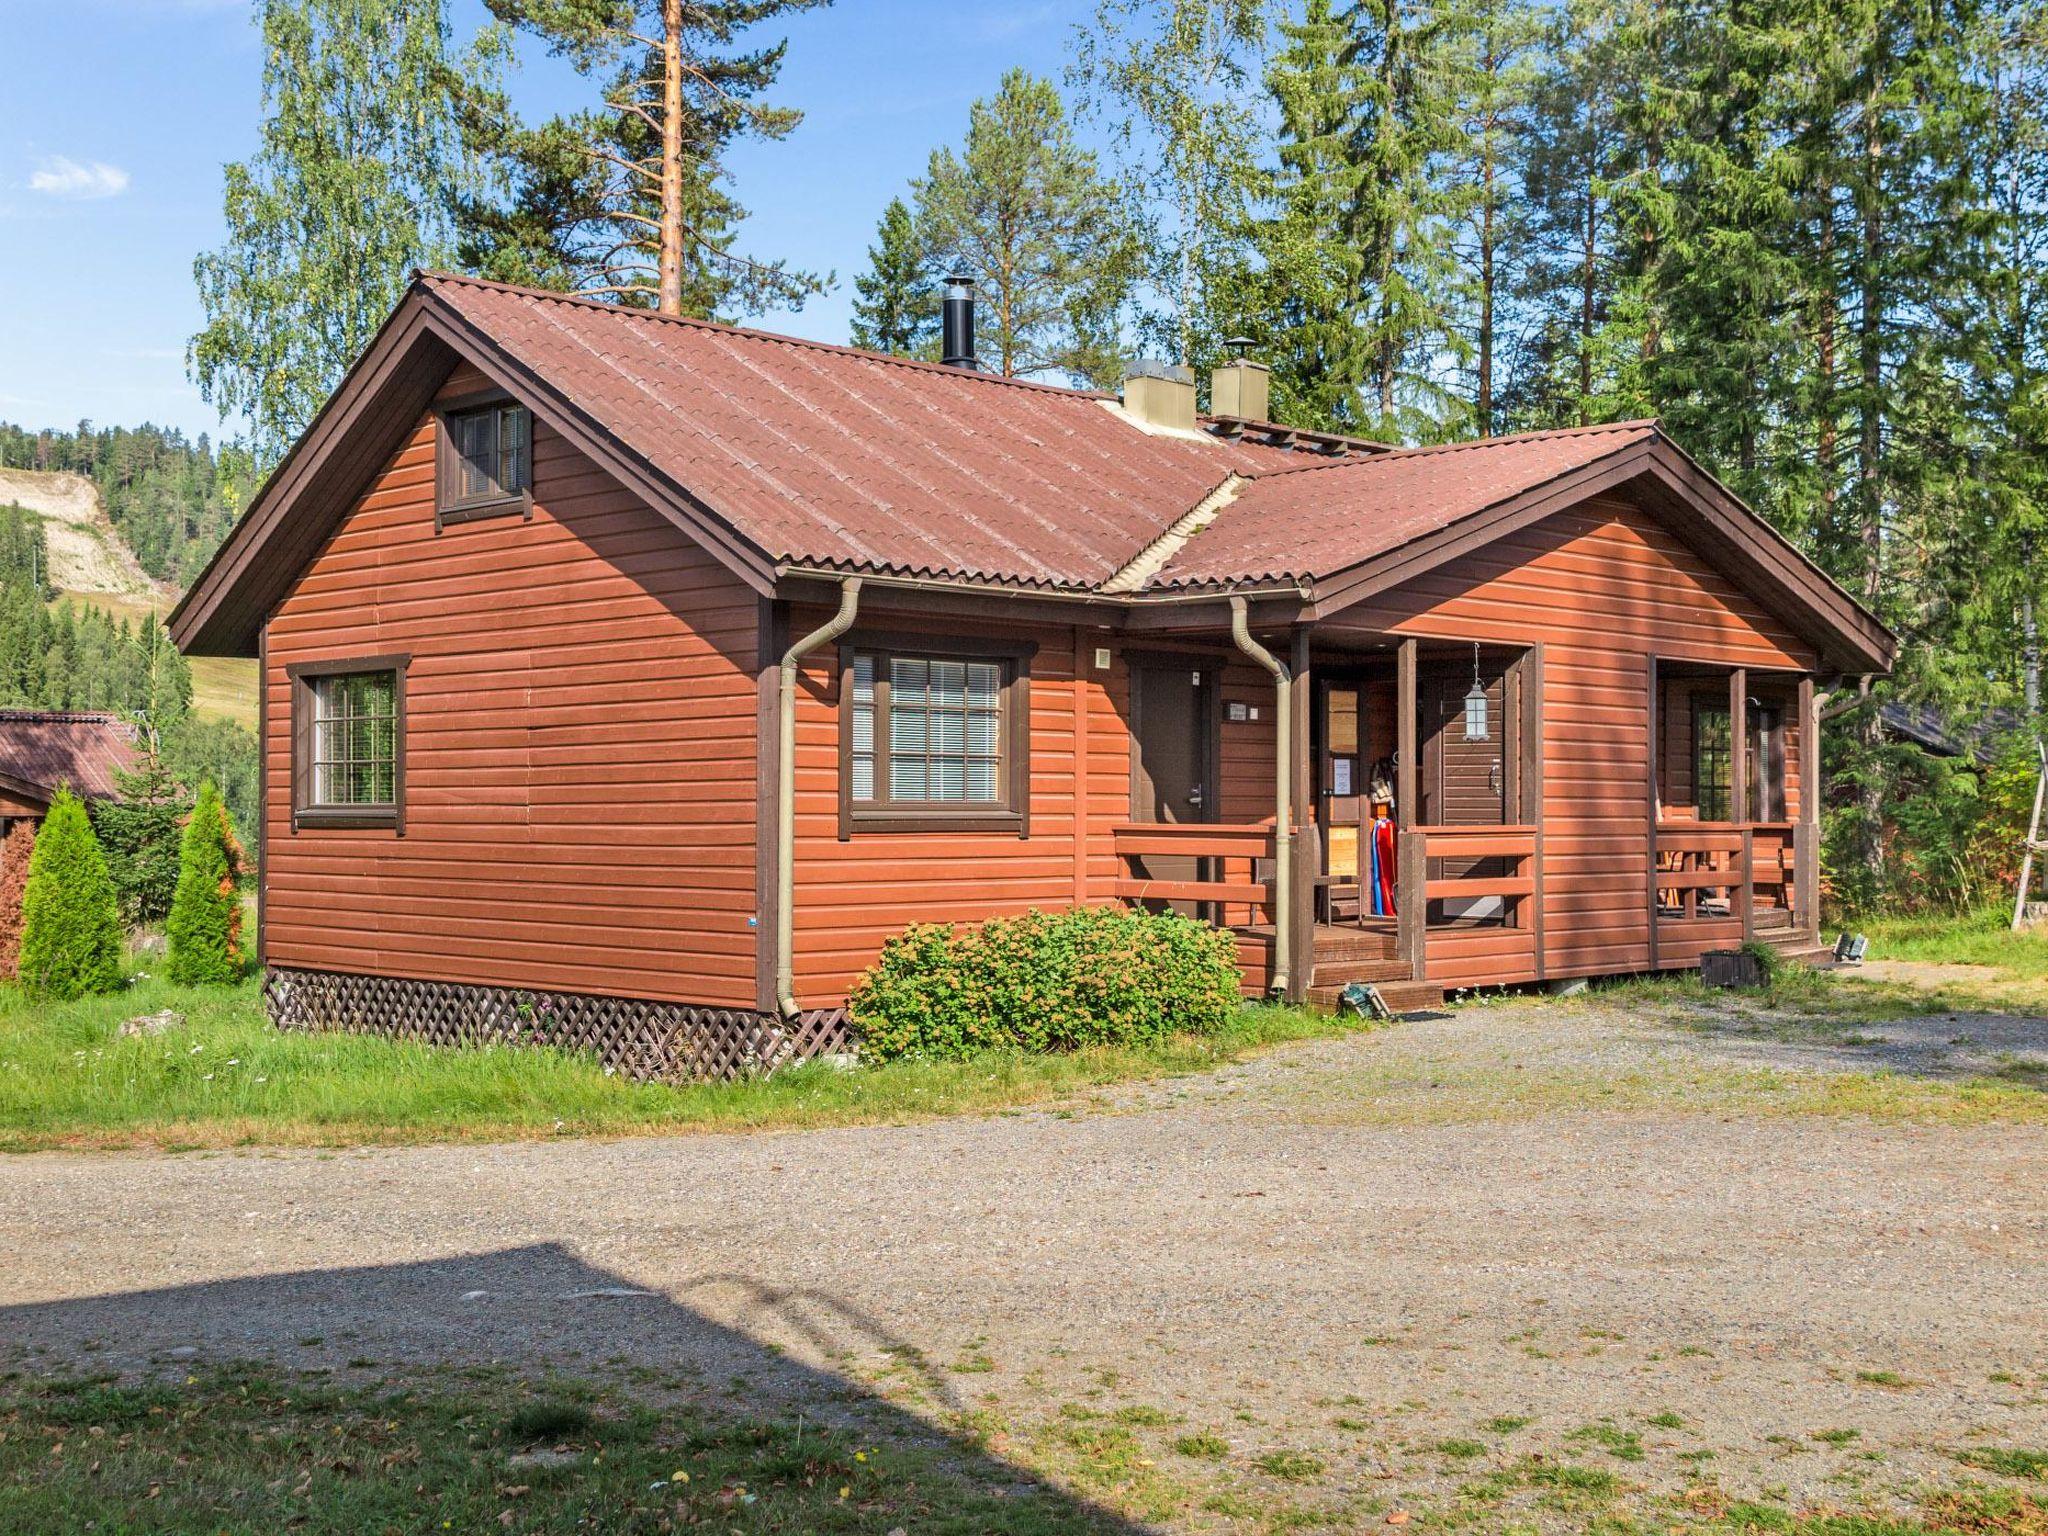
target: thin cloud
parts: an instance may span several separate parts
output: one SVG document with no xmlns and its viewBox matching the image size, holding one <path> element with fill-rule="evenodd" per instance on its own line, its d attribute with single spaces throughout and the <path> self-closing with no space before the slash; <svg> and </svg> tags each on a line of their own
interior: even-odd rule
<svg viewBox="0 0 2048 1536">
<path fill-rule="evenodd" d="M 117 196 L 126 190 L 130 182 L 129 174 L 123 169 L 102 161 L 80 162 L 61 155 L 48 158 L 30 175 L 28 184 L 32 191 L 55 198 L 71 201 L 99 200 Z"/>
</svg>

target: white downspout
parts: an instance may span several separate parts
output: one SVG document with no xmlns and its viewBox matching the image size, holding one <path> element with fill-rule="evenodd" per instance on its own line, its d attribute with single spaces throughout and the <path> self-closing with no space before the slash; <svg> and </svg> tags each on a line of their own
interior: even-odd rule
<svg viewBox="0 0 2048 1536">
<path fill-rule="evenodd" d="M 841 636 L 854 624 L 862 582 L 857 576 L 842 582 L 840 607 L 832 619 L 789 647 L 780 662 L 777 796 L 776 964 L 775 990 L 778 1007 L 784 1017 L 794 1017 L 801 1011 L 794 995 L 793 948 L 796 702 L 800 662 L 807 653 Z"/>
<path fill-rule="evenodd" d="M 1229 598 L 1233 638 L 1240 650 L 1264 668 L 1275 680 L 1276 761 L 1275 914 L 1275 954 L 1269 990 L 1284 998 L 1291 989 L 1292 863 L 1294 836 L 1291 815 L 1292 704 L 1289 669 L 1249 634 L 1247 599 L 1234 595 Z"/>
</svg>

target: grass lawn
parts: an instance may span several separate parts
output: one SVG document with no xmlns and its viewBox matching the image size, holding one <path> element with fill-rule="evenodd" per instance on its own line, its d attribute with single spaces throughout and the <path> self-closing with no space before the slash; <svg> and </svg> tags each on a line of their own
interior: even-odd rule
<svg viewBox="0 0 2048 1536">
<path fill-rule="evenodd" d="M 1218 1036 L 1177 1038 L 1158 1045 L 1039 1057 L 1002 1055 L 961 1063 L 900 1063 L 849 1072 L 816 1063 L 747 1083 L 676 1086 L 632 1083 L 607 1074 L 585 1056 L 528 1048 L 446 1049 L 363 1036 L 287 1034 L 268 1025 L 254 981 L 235 988 L 184 988 L 151 978 L 117 995 L 65 1004 L 29 1005 L 12 987 L 0 991 L 0 1151 L 58 1147 L 323 1145 L 639 1134 L 886 1122 L 1030 1104 L 1102 1084 L 1206 1069 L 1270 1044 L 1342 1032 L 1357 1025 L 1295 1009 L 1247 1005 Z M 159 1036 L 118 1037 L 121 1020 L 166 1008 L 186 1013 L 188 1025 Z"/>
<path fill-rule="evenodd" d="M 565 1379 L 522 1380 L 501 1369 L 445 1370 L 371 1384 L 233 1365 L 124 1383 L 106 1375 L 0 1381 L 0 1529 L 56 1536 L 254 1536 L 289 1530 L 312 1536 L 374 1536 L 397 1532 L 524 1533 L 594 1531 L 630 1536 L 699 1528 L 750 1536 L 906 1531 L 928 1536 L 1075 1536 L 1173 1528 L 1254 1532 L 1415 1530 L 1677 1532 L 1687 1536 L 1925 1536 L 1937 1532 L 2045 1536 L 2048 1513 L 2032 1469 L 1971 1468 L 1955 1480 L 1917 1490 L 1915 1505 L 1805 1511 L 1730 1500 L 1704 1479 L 1678 1497 L 1646 1495 L 1621 1468 L 1534 1456 L 1487 1461 L 1446 1508 L 1392 1514 L 1385 1492 L 1322 1493 L 1328 1477 L 1357 1488 L 1359 1472 L 1294 1452 L 1247 1457 L 1218 1437 L 1181 1434 L 1169 1413 L 1086 1414 L 1019 1435 L 993 1415 L 963 1414 L 943 1430 L 870 1402 L 835 1426 L 788 1409 L 688 1406 L 658 1382 L 630 1392 Z M 1489 1452 L 1478 1441 L 1438 1447 L 1443 1456 Z"/>
<path fill-rule="evenodd" d="M 2048 981 L 2048 926 L 2013 931 L 2010 927 L 2011 909 L 2007 906 L 1964 915 L 1877 919 L 1855 926 L 1870 938 L 1869 959 L 1989 966 L 2005 972 L 2017 979 Z"/>
</svg>

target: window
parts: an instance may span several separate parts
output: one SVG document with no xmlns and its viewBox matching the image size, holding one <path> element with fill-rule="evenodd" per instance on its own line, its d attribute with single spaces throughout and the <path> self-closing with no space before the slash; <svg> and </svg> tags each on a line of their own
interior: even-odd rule
<svg viewBox="0 0 2048 1536">
<path fill-rule="evenodd" d="M 328 664 L 301 664 L 288 669 L 293 689 L 293 829 L 309 826 L 370 826 L 402 830 L 406 658 L 384 657 Z"/>
<path fill-rule="evenodd" d="M 1692 763 L 1695 801 L 1699 820 L 1723 823 L 1731 819 L 1732 749 L 1729 711 L 1726 705 L 1695 696 L 1693 703 L 1693 740 Z"/>
<path fill-rule="evenodd" d="M 438 476 L 437 523 L 512 512 L 531 512 L 531 418 L 524 406 L 497 399 L 484 405 L 444 411 Z"/>
<path fill-rule="evenodd" d="M 842 649 L 842 835 L 861 825 L 961 830 L 1023 831 L 1026 778 L 1025 664 L 1029 648 L 993 646 L 957 653 L 938 653 L 861 641 Z"/>
</svg>

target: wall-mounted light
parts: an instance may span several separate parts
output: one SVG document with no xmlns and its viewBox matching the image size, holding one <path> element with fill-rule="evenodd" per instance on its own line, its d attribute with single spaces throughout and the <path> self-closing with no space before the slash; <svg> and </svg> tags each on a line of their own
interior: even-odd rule
<svg viewBox="0 0 2048 1536">
<path fill-rule="evenodd" d="M 1485 741 L 1489 739 L 1488 701 L 1480 676 L 1480 646 L 1475 642 L 1473 686 L 1464 699 L 1464 740 L 1469 741 Z"/>
</svg>

